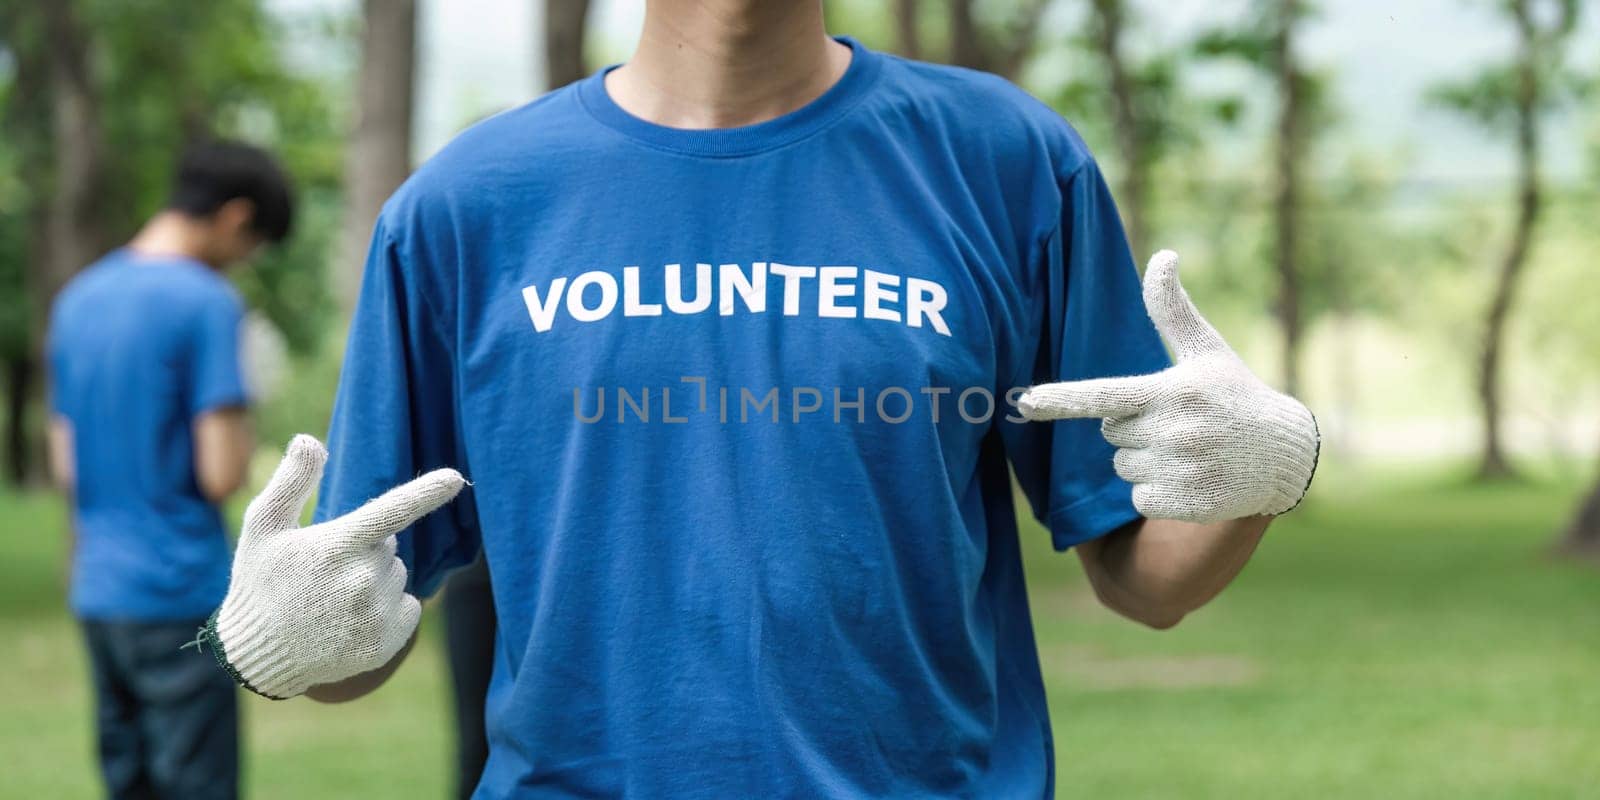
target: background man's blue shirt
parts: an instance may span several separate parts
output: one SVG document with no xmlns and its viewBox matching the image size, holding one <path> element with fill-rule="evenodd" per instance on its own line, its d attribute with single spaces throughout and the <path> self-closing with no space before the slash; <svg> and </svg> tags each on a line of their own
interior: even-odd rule
<svg viewBox="0 0 1600 800">
<path fill-rule="evenodd" d="M 808 107 L 768 123 L 733 130 L 683 131 L 648 125 L 612 104 L 599 75 L 475 126 L 419 171 L 386 206 L 373 241 L 334 412 L 319 519 L 345 512 L 422 469 L 455 465 L 475 482 L 457 501 L 399 538 L 414 590 L 425 594 L 483 547 L 492 572 L 501 632 L 488 713 L 491 753 L 479 797 L 1041 797 L 1052 791 L 1053 749 L 1023 580 L 1008 464 L 1061 550 L 1137 518 L 1094 421 L 1031 425 L 1000 421 L 1007 393 L 1042 381 L 1154 371 L 1168 359 L 1141 306 L 1138 279 L 1108 191 L 1077 135 L 1058 116 L 999 78 L 873 54 L 853 42 L 854 60 L 840 83 Z M 959 393 L 973 386 L 999 401 L 999 412 L 976 424 L 959 417 Z M 741 403 L 778 389 L 778 421 Z M 877 398 L 898 387 L 916 402 L 909 419 L 897 394 L 880 413 Z M 983 418 L 981 395 L 972 395 L 967 412 Z M 637 407 L 616 407 L 623 388 Z"/>
<path fill-rule="evenodd" d="M 181 258 L 141 255 L 125 249 L 113 252 L 82 272 L 61 292 L 53 310 L 49 338 L 50 392 L 53 411 L 72 424 L 76 475 L 74 521 L 78 539 L 73 563 L 70 604 L 79 617 L 106 620 L 180 620 L 206 617 L 226 594 L 231 552 L 219 512 L 199 491 L 194 470 L 192 421 L 204 411 L 247 402 L 239 364 L 239 331 L 243 310 L 237 294 L 223 277 L 200 263 Z"/>
</svg>

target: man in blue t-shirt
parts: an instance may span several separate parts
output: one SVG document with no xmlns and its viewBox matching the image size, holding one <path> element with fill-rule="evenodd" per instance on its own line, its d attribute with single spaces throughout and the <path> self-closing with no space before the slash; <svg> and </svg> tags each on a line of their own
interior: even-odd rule
<svg viewBox="0 0 1600 800">
<path fill-rule="evenodd" d="M 1046 797 L 1054 790 L 1053 745 L 1023 579 L 1010 470 L 1060 550 L 1074 549 L 1109 607 L 1155 627 L 1170 627 L 1236 576 L 1270 520 L 1304 495 L 1317 447 L 1309 411 L 1258 381 L 1186 299 L 1170 253 L 1153 261 L 1143 292 L 1105 182 L 1077 134 L 1051 110 L 993 75 L 893 58 L 824 34 L 820 3 L 653 0 L 633 59 L 471 128 L 421 169 L 386 205 L 374 234 L 329 434 L 330 451 L 301 436 L 247 515 L 229 595 L 205 633 L 214 654 L 235 678 L 262 695 L 339 701 L 370 691 L 396 667 L 417 625 L 418 600 L 482 550 L 492 574 L 500 630 L 487 712 L 490 752 L 477 797 Z M 322 476 L 315 525 L 300 529 L 295 514 Z"/>
<path fill-rule="evenodd" d="M 247 259 L 260 246 L 286 237 L 293 211 L 288 180 L 269 156 L 255 148 L 225 141 L 196 145 L 183 155 L 169 202 L 130 242 L 87 268 L 64 288 L 54 303 L 49 332 L 52 467 L 57 481 L 72 500 L 71 607 L 85 631 L 96 696 L 99 752 L 108 797 L 221 798 L 236 796 L 238 774 L 236 689 L 225 677 L 178 650 L 220 603 L 228 587 L 231 555 L 218 505 L 242 484 L 252 446 L 239 355 L 242 304 L 221 270 Z"/>
</svg>

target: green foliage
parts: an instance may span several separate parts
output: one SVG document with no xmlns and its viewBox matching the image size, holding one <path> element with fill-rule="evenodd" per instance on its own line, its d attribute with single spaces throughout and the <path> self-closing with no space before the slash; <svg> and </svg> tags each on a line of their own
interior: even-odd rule
<svg viewBox="0 0 1600 800">
<path fill-rule="evenodd" d="M 309 352 L 321 338 L 336 309 L 324 275 L 334 236 L 343 142 L 340 122 L 324 85 L 288 70 L 281 55 L 284 33 L 256 0 L 217 0 L 199 5 L 173 0 L 132 4 L 115 0 L 95 0 L 87 6 L 105 54 L 103 99 L 108 139 L 113 146 L 111 185 L 119 200 L 110 207 L 126 210 L 115 230 L 129 232 L 164 201 L 174 163 L 185 141 L 210 134 L 243 139 L 274 149 L 296 180 L 301 208 L 292 240 L 238 275 L 238 284 L 253 306 L 263 309 L 297 353 Z"/>
<path fill-rule="evenodd" d="M 1460 80 L 1441 82 L 1429 88 L 1425 99 L 1436 107 L 1454 112 L 1488 129 L 1499 132 L 1509 131 L 1516 126 L 1520 76 L 1524 66 L 1531 70 L 1534 111 L 1542 114 L 1557 110 L 1584 96 L 1592 80 L 1573 71 L 1566 65 L 1569 40 L 1578 23 L 1581 9 L 1575 0 L 1501 0 L 1496 4 L 1504 15 L 1515 23 L 1518 5 L 1528 5 L 1529 40 L 1522 51 L 1510 61 L 1487 65 L 1476 74 Z"/>
<path fill-rule="evenodd" d="M 343 360 L 343 341 L 334 342 L 331 334 L 325 343 L 306 354 L 292 358 L 281 387 L 255 409 L 255 421 L 258 440 L 264 447 L 276 450 L 286 444 L 297 433 L 309 433 L 321 438 L 327 430 Z"/>
<path fill-rule="evenodd" d="M 290 351 L 297 356 L 309 357 L 315 354 L 337 316 L 338 307 L 331 292 L 326 268 L 340 222 L 340 197 L 335 188 L 312 186 L 302 189 L 298 199 L 300 209 L 295 233 L 287 243 L 266 252 L 247 267 L 234 271 L 232 278 L 251 308 L 260 310 L 283 334 Z"/>
<path fill-rule="evenodd" d="M 28 351 L 39 311 L 28 300 L 26 271 L 30 228 L 39 221 L 34 213 L 35 201 L 29 190 L 29 179 L 38 174 L 48 136 L 45 115 L 34 78 L 33 85 L 24 87 L 15 39 L 25 36 L 37 38 L 35 20 L 10 8 L 0 7 L 0 134 L 0 190 L 0 357 L 13 360 Z"/>
<path fill-rule="evenodd" d="M 860 0 L 824 0 L 824 14 L 831 31 L 848 31 L 850 35 L 869 47 L 882 51 L 893 51 L 895 46 L 890 15 L 888 4 L 880 2 L 864 2 Z"/>
<path fill-rule="evenodd" d="M 26 289 L 24 268 L 27 262 L 26 242 L 29 219 L 25 188 L 16 176 L 16 161 L 21 157 L 16 148 L 0 139 L 0 358 L 10 358 L 26 352 L 35 310 L 25 301 Z M 0 86 L 0 107 L 5 104 L 7 87 Z"/>
<path fill-rule="evenodd" d="M 1396 251 L 1398 230 L 1389 221 L 1390 184 L 1379 164 L 1358 160 L 1319 172 L 1318 146 L 1337 130 L 1343 116 L 1335 100 L 1333 72 L 1294 62 L 1286 72 L 1275 49 L 1285 13 L 1294 13 L 1292 24 L 1301 24 L 1319 12 L 1313 3 L 1301 1 L 1290 6 L 1278 0 L 1256 0 L 1241 18 L 1199 33 L 1188 51 L 1194 62 L 1221 61 L 1242 64 L 1266 82 L 1293 81 L 1300 111 L 1296 131 L 1300 141 L 1301 164 L 1299 238 L 1295 262 L 1300 285 L 1301 315 L 1308 321 L 1331 311 L 1349 311 L 1361 305 L 1364 311 L 1383 313 L 1385 297 L 1373 287 L 1384 285 L 1374 266 Z M 1272 244 L 1265 213 L 1271 210 L 1266 185 L 1215 187 L 1201 203 L 1200 215 L 1212 219 L 1211 225 L 1241 226 L 1226 219 L 1247 210 L 1260 212 L 1260 218 L 1243 226 L 1253 234 L 1248 239 L 1232 238 L 1222 248 L 1227 265 L 1219 268 L 1222 284 L 1234 293 L 1264 299 L 1276 291 L 1269 281 Z M 1231 94 L 1202 101 L 1210 120 L 1235 131 L 1244 119 L 1278 109 L 1278 91 L 1261 91 L 1247 95 Z"/>
<path fill-rule="evenodd" d="M 1403 262 L 1405 253 L 1412 248 L 1411 236 L 1393 224 L 1388 202 L 1391 193 L 1383 167 L 1376 163 L 1354 159 L 1341 168 L 1339 180 L 1318 182 L 1308 186 L 1304 200 L 1311 224 L 1305 224 L 1299 264 L 1305 315 L 1313 318 L 1331 312 L 1350 312 L 1358 309 L 1371 316 L 1395 311 L 1394 299 L 1404 293 L 1403 273 L 1373 268 L 1374 264 Z"/>
<path fill-rule="evenodd" d="M 1187 106 L 1183 101 L 1179 74 L 1183 61 L 1178 53 L 1166 52 L 1150 56 L 1132 70 L 1133 102 L 1136 116 L 1141 122 L 1138 133 L 1141 150 L 1150 160 L 1158 162 L 1172 153 L 1198 144 L 1197 132 L 1185 122 L 1182 112 Z"/>
<path fill-rule="evenodd" d="M 1176 153 L 1191 151 L 1200 144 L 1199 132 L 1190 121 L 1198 109 L 1180 80 L 1185 60 L 1181 52 L 1150 52 L 1147 48 L 1130 64 L 1129 81 L 1135 115 L 1140 123 L 1138 127 L 1139 145 L 1151 166 Z M 1067 42 L 1076 50 L 1070 57 L 1075 68 L 1061 71 L 1072 77 L 1044 91 L 1053 106 L 1101 150 L 1108 148 L 1111 142 L 1108 80 L 1103 66 L 1087 53 L 1093 46 L 1086 36 L 1075 36 Z"/>
<path fill-rule="evenodd" d="M 1541 392 L 1574 394 L 1592 388 L 1596 353 L 1600 353 L 1600 315 L 1574 310 L 1583 308 L 1582 304 L 1575 305 L 1574 293 L 1587 293 L 1594 282 L 1594 219 L 1600 212 L 1600 192 L 1592 186 L 1553 194 L 1538 248 L 1533 252 L 1535 274 L 1522 293 L 1518 326 L 1530 352 L 1536 354 L 1536 362 L 1542 374 Z M 1600 397 L 1592 396 L 1576 408 L 1590 408 Z"/>
<path fill-rule="evenodd" d="M 1245 16 L 1226 25 L 1207 29 L 1196 37 L 1192 46 L 1196 57 L 1213 59 L 1235 59 L 1264 71 L 1271 71 L 1274 67 L 1273 38 L 1283 24 L 1299 24 L 1316 16 L 1319 12 L 1313 0 L 1293 0 L 1292 4 L 1279 0 L 1252 0 Z M 1285 20 L 1285 13 L 1293 14 L 1292 18 Z"/>
<path fill-rule="evenodd" d="M 1429 90 L 1428 100 L 1437 106 L 1457 112 L 1488 128 L 1510 128 L 1515 121 L 1514 104 L 1517 81 L 1516 71 L 1513 67 L 1500 65 L 1485 70 L 1472 80 L 1438 84 Z"/>
<path fill-rule="evenodd" d="M 1460 81 L 1438 83 L 1428 90 L 1426 100 L 1436 107 L 1454 112 L 1490 130 L 1504 132 L 1513 129 L 1516 123 L 1517 69 L 1514 65 L 1499 64 L 1488 67 L 1474 77 Z M 1549 113 L 1560 110 L 1588 94 L 1590 83 L 1582 76 L 1556 65 L 1546 65 L 1539 70 L 1542 74 L 1536 90 L 1535 109 L 1538 113 Z"/>
<path fill-rule="evenodd" d="M 186 142 L 209 135 L 243 139 L 275 150 L 298 184 L 302 210 L 291 242 L 239 277 L 241 288 L 253 303 L 264 308 L 297 352 L 308 352 L 323 335 L 336 309 L 323 276 L 334 230 L 330 215 L 336 216 L 343 146 L 342 123 L 323 78 L 297 74 L 282 55 L 289 36 L 257 0 L 211 0 L 200 4 L 178 0 L 80 0 L 75 6 L 90 37 L 91 62 L 107 159 L 103 202 L 105 228 L 116 242 L 126 238 L 165 202 L 176 160 Z M 7 264 L 26 265 L 24 221 L 48 198 L 32 196 L 22 188 L 21 169 L 51 159 L 48 113 L 17 114 L 6 108 L 11 135 L 0 146 L 0 202 L 8 213 L 0 216 L 0 253 L 14 255 Z M 14 319 L 30 317 L 26 293 L 8 290 L 0 294 L 0 342 L 6 341 Z M 3 51 L 14 53 L 42 46 L 37 27 L 24 15 L 7 30 Z M 0 267 L 0 289 L 10 289 L 12 276 Z M 328 36 L 325 45 L 343 47 L 343 41 Z M 10 84 L 0 71 L 0 91 Z"/>
<path fill-rule="evenodd" d="M 1279 0 L 1255 0 L 1245 18 L 1202 31 L 1191 45 L 1191 55 L 1198 61 L 1233 61 L 1247 66 L 1258 73 L 1278 79 L 1279 66 L 1275 61 L 1274 38 L 1283 18 L 1284 4 Z M 1331 91 L 1332 75 L 1297 64 L 1290 77 L 1300 98 L 1303 118 L 1302 130 L 1316 135 L 1337 124 L 1338 116 Z M 1213 119 L 1226 124 L 1236 123 L 1250 112 L 1250 101 L 1240 95 L 1230 95 L 1212 100 Z M 1318 8 L 1308 0 L 1298 0 L 1293 7 L 1294 22 L 1299 23 L 1314 16 Z"/>
<path fill-rule="evenodd" d="M 1270 32 L 1261 29 L 1260 20 L 1247 29 L 1234 29 L 1220 28 L 1207 31 L 1198 36 L 1193 45 L 1193 51 L 1198 57 L 1211 59 L 1232 58 L 1265 69 L 1269 69 L 1270 57 Z"/>
</svg>

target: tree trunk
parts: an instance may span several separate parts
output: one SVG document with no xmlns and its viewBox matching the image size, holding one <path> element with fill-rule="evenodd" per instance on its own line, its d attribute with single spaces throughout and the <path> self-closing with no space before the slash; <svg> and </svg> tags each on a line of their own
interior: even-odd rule
<svg viewBox="0 0 1600 800">
<path fill-rule="evenodd" d="M 974 0 L 948 0 L 946 8 L 948 13 L 949 63 L 974 69 L 991 72 L 1014 80 L 1033 51 L 1039 37 L 1042 19 L 1052 0 L 1026 0 L 1007 29 L 998 36 L 986 36 L 974 17 Z"/>
<path fill-rule="evenodd" d="M 978 70 L 986 70 L 990 68 L 979 30 L 973 15 L 973 0 L 947 0 L 949 49 L 949 63 Z"/>
<path fill-rule="evenodd" d="M 410 174 L 415 73 L 416 0 L 364 0 L 360 58 L 356 97 L 356 118 L 346 157 L 344 181 L 346 209 L 339 250 L 340 258 L 335 274 L 337 291 L 346 308 L 352 308 L 359 289 L 366 252 L 382 205 Z"/>
<path fill-rule="evenodd" d="M 897 49 L 898 53 L 906 58 L 917 59 L 921 57 L 921 42 L 919 26 L 920 12 L 920 0 L 895 0 L 894 8 Z"/>
<path fill-rule="evenodd" d="M 37 379 L 50 307 L 57 293 L 78 271 L 101 255 L 109 246 L 102 211 L 105 177 L 105 156 L 98 95 L 90 68 L 90 39 L 72 2 L 62 0 L 40 5 L 44 47 L 17 63 L 19 83 L 41 77 L 40 85 L 18 89 L 42 89 L 37 98 L 48 104 L 49 116 L 48 169 L 24 168 L 23 175 L 32 196 L 43 200 L 30 211 L 25 279 L 33 308 L 27 350 L 8 359 L 6 379 L 8 386 L 6 453 L 8 476 L 20 483 L 33 483 L 46 474 L 37 444 L 44 437 L 37 428 L 42 416 L 28 413 L 40 396 Z"/>
<path fill-rule="evenodd" d="M 1597 481 L 1594 487 L 1588 492 L 1558 549 L 1561 554 L 1595 558 L 1600 558 L 1600 481 Z"/>
<path fill-rule="evenodd" d="M 1520 45 L 1515 103 L 1518 165 L 1517 214 L 1511 239 L 1503 256 L 1486 318 L 1477 387 L 1482 417 L 1483 440 L 1478 476 L 1485 479 L 1509 477 L 1514 473 L 1503 447 L 1500 377 L 1505 329 L 1514 301 L 1516 288 L 1530 251 L 1542 204 L 1542 193 L 1539 174 L 1539 156 L 1537 46 L 1537 36 L 1526 0 L 1514 0 L 1510 7 L 1517 24 Z"/>
<path fill-rule="evenodd" d="M 1095 19 L 1093 40 L 1107 74 L 1110 92 L 1110 109 L 1116 145 L 1122 168 L 1122 176 L 1118 202 L 1130 247 L 1137 262 L 1148 257 L 1147 192 L 1149 169 L 1143 153 L 1143 138 L 1134 97 L 1134 89 L 1122 48 L 1126 9 L 1123 0 L 1094 0 L 1092 9 Z"/>
<path fill-rule="evenodd" d="M 97 94 L 89 70 L 89 41 L 71 2 L 61 1 L 44 4 L 46 31 L 50 64 L 50 89 L 54 146 L 54 176 L 45 215 L 46 235 L 42 271 L 34 285 L 39 309 L 47 309 L 54 296 L 77 271 L 101 255 L 109 244 L 104 229 L 100 205 L 104 180 L 104 155 Z"/>
<path fill-rule="evenodd" d="M 550 89 L 559 88 L 587 76 L 589 72 L 585 57 L 585 45 L 589 0 L 545 0 L 545 42 L 546 78 Z"/>
<path fill-rule="evenodd" d="M 1044 15 L 1052 0 L 1025 0 L 1025 3 L 1012 24 L 1008 26 L 1002 39 L 1007 45 L 998 48 L 998 53 L 989 59 L 994 72 L 1016 82 L 1028 59 L 1033 54 L 1038 42 Z"/>
<path fill-rule="evenodd" d="M 1279 89 L 1279 105 L 1276 132 L 1274 211 L 1274 262 L 1279 281 L 1275 310 L 1282 337 L 1282 373 L 1284 389 L 1288 394 L 1298 394 L 1300 386 L 1300 354 L 1303 324 L 1298 257 L 1300 214 L 1300 170 L 1303 159 L 1303 78 L 1298 67 L 1294 37 L 1300 13 L 1300 0 L 1279 0 L 1278 24 L 1271 43 L 1271 56 Z"/>
<path fill-rule="evenodd" d="M 21 282 L 25 299 L 7 298 L 24 312 L 34 303 L 33 277 L 43 274 L 42 247 L 43 214 L 35 200 L 48 194 L 48 135 L 37 134 L 37 121 L 49 118 L 48 78 L 49 68 L 44 47 L 34 46 L 28 33 L 35 9 L 10 4 L 0 5 L 0 41 L 11 57 L 12 70 L 5 103 L 0 108 L 0 133 L 15 152 L 18 178 L 28 202 L 29 223 L 23 230 L 23 259 Z M 5 353 L 7 383 L 5 396 L 6 442 L 3 472 L 14 485 L 25 481 L 32 461 L 25 425 L 30 394 L 20 390 L 19 365 L 30 359 L 33 351 L 32 330 L 23 329 Z"/>
<path fill-rule="evenodd" d="M 25 485 L 36 477 L 29 438 L 27 413 L 33 393 L 32 382 L 34 371 L 33 361 L 28 355 L 19 353 L 11 356 L 6 363 L 6 409 L 5 474 L 12 485 Z"/>
</svg>

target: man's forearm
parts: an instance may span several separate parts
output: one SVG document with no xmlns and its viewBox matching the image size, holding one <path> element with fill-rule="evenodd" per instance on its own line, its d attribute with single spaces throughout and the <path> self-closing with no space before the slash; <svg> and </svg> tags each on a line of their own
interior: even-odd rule
<svg viewBox="0 0 1600 800">
<path fill-rule="evenodd" d="M 1257 547 L 1272 517 L 1260 516 L 1203 524 L 1170 520 L 1148 519 L 1133 523 L 1103 538 L 1078 545 L 1077 550 L 1097 596 L 1106 606 L 1130 618 L 1156 628 L 1169 628 L 1213 598 L 1236 577 Z"/>
<path fill-rule="evenodd" d="M 75 486 L 75 474 L 76 470 L 72 428 L 70 422 L 62 416 L 56 415 L 51 418 L 47 431 L 47 459 L 51 479 L 55 486 L 71 500 Z"/>
</svg>

